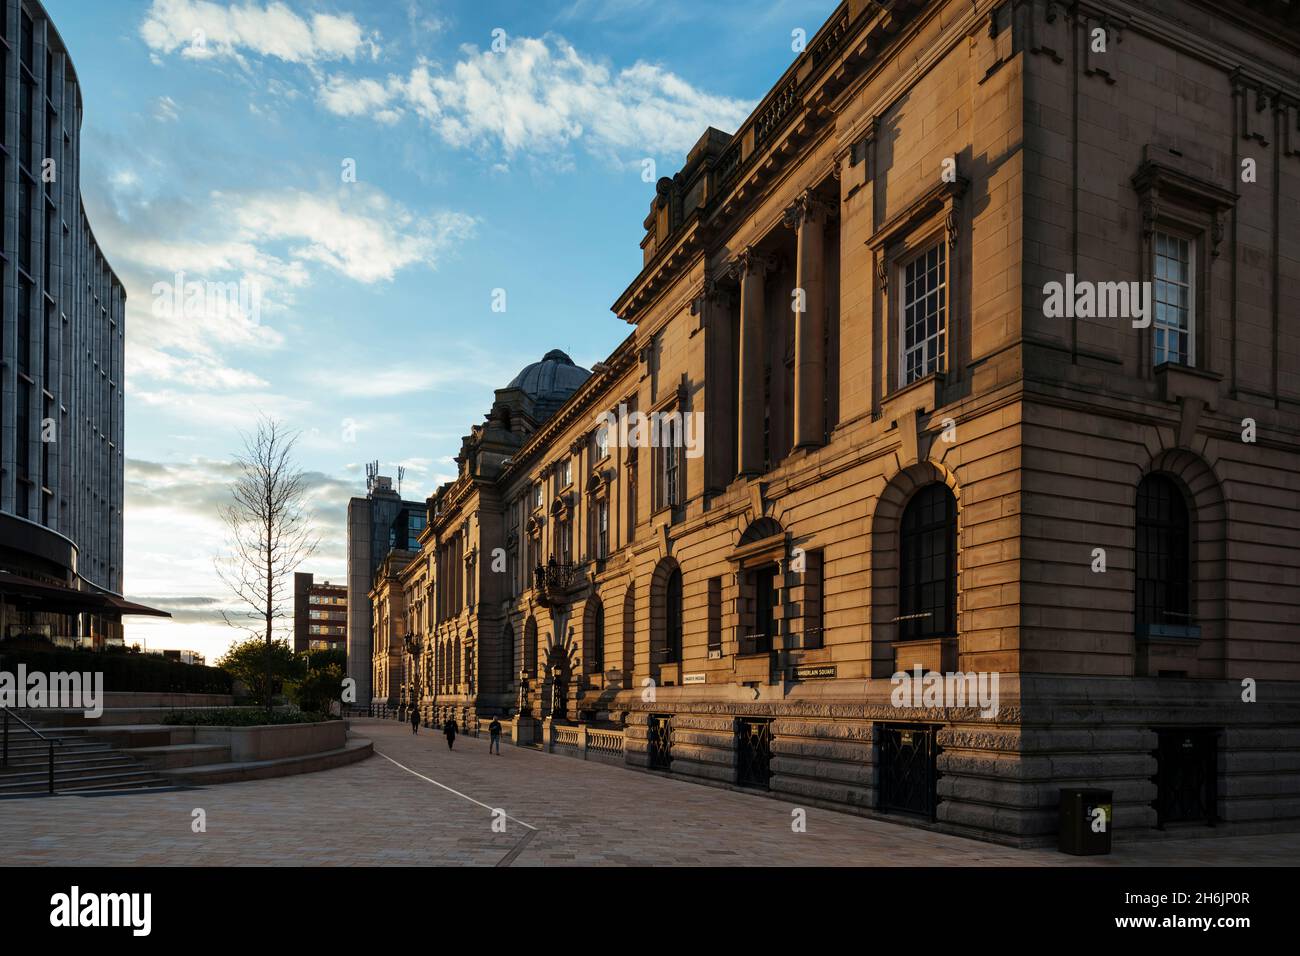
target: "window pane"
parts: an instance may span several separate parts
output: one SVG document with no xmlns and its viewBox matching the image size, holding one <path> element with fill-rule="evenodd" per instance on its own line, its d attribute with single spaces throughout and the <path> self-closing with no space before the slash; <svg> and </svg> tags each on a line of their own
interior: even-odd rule
<svg viewBox="0 0 1300 956">
<path fill-rule="evenodd" d="M 904 268 L 903 297 L 901 306 L 902 326 L 900 337 L 902 349 L 902 386 L 943 368 L 945 355 L 946 305 L 946 244 L 939 243 L 906 264 Z"/>
<path fill-rule="evenodd" d="M 1153 365 L 1166 363 L 1193 364 L 1192 325 L 1191 244 L 1189 240 L 1158 231 L 1155 235 L 1154 292 Z"/>
</svg>

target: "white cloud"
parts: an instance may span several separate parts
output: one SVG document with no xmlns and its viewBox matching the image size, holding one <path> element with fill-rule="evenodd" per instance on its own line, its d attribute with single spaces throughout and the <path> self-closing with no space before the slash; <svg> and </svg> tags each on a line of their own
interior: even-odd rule
<svg viewBox="0 0 1300 956">
<path fill-rule="evenodd" d="M 155 102 L 155 106 L 153 114 L 155 118 L 161 122 L 171 122 L 176 121 L 179 117 L 179 108 L 175 101 L 169 96 L 164 95 L 158 98 Z"/>
<path fill-rule="evenodd" d="M 229 367 L 212 358 L 180 357 L 159 350 L 144 342 L 133 341 L 131 349 L 126 351 L 127 375 L 131 380 L 139 377 L 168 382 L 205 391 L 221 391 L 263 389 L 268 385 L 262 378 L 248 371 Z"/>
<path fill-rule="evenodd" d="M 459 345 L 447 344 L 440 356 L 441 360 L 436 366 L 425 364 L 395 364 L 390 361 L 370 367 L 358 366 L 355 361 L 350 366 L 337 368 L 317 367 L 313 373 L 314 384 L 344 398 L 392 398 L 451 387 L 474 386 L 487 394 L 511 377 L 513 367 L 479 351 Z"/>
<path fill-rule="evenodd" d="M 415 263 L 433 267 L 452 246 L 473 236 L 476 218 L 462 213 L 443 211 L 420 217 L 378 191 L 351 189 L 345 195 L 322 195 L 293 190 L 235 198 L 231 208 L 239 234 L 257 243 L 282 240 L 291 243 L 289 254 L 293 259 L 321 264 L 364 284 L 392 278 L 396 272 Z"/>
<path fill-rule="evenodd" d="M 194 59 L 229 58 L 242 62 L 244 52 L 298 64 L 313 64 L 319 61 L 352 60 L 368 55 L 373 59 L 378 55 L 377 33 L 367 33 L 352 15 L 314 14 L 307 20 L 278 0 L 261 6 L 253 2 L 226 4 L 202 0 L 153 0 L 140 27 L 140 35 L 154 53 L 172 54 L 179 51 L 182 56 Z"/>
<path fill-rule="evenodd" d="M 229 353 L 268 352 L 281 348 L 286 340 L 277 326 L 294 307 L 297 296 L 323 271 L 331 271 L 365 284 L 392 280 L 400 270 L 421 266 L 434 269 L 455 245 L 474 234 L 475 218 L 445 209 L 417 214 L 369 185 L 356 184 L 316 193 L 299 190 L 217 191 L 194 198 L 171 195 L 146 197 L 120 177 L 110 182 L 114 202 L 91 210 L 98 238 L 113 251 L 113 263 L 127 290 L 130 382 L 222 391 L 246 391 L 264 384 L 260 378 L 239 368 Z M 190 292 L 195 282 L 206 292 L 196 311 Z"/>
<path fill-rule="evenodd" d="M 355 79 L 339 74 L 329 76 L 318 91 L 318 99 L 329 112 L 342 116 L 361 116 L 369 114 L 382 123 L 393 123 L 400 119 L 403 113 L 401 109 L 390 105 L 400 90 L 400 83 L 392 77 L 385 84 L 370 78 Z"/>
<path fill-rule="evenodd" d="M 521 151 L 558 152 L 579 141 L 596 153 L 620 157 L 686 153 L 708 126 L 735 130 L 754 107 L 751 102 L 705 93 L 661 66 L 640 61 L 620 70 L 586 57 L 561 38 L 510 37 L 504 52 L 481 51 L 471 46 L 463 48 L 464 57 L 447 72 L 422 59 L 405 77 L 390 76 L 383 82 L 334 74 L 319 87 L 318 98 L 326 109 L 344 117 L 370 114 L 391 123 L 402 108 L 413 111 L 448 144 L 457 147 L 498 146 L 510 157 Z"/>
</svg>

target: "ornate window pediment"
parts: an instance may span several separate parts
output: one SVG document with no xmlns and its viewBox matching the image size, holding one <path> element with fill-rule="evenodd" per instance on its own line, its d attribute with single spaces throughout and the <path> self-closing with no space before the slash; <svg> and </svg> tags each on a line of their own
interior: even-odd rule
<svg viewBox="0 0 1300 956">
<path fill-rule="evenodd" d="M 609 472 L 599 469 L 593 472 L 587 484 L 586 491 L 587 495 L 592 497 L 608 493 L 611 479 Z"/>
</svg>

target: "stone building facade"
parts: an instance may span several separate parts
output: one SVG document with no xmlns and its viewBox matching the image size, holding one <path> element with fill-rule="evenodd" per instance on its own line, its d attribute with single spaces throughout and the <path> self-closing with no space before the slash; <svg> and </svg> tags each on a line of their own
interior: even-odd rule
<svg viewBox="0 0 1300 956">
<path fill-rule="evenodd" d="M 511 383 L 461 446 L 459 477 L 433 495 L 419 550 L 373 595 L 389 618 L 401 607 L 409 701 L 431 719 L 515 716 L 517 737 L 545 718 L 623 725 L 627 764 L 718 785 L 760 787 L 793 801 L 889 816 L 1006 842 L 1041 843 L 1056 833 L 1059 789 L 1092 786 L 1113 790 L 1113 824 L 1122 836 L 1208 823 L 1239 832 L 1295 826 L 1300 816 L 1300 95 L 1300 28 L 1289 8 L 1261 2 L 980 0 L 845 0 L 734 135 L 708 129 L 675 176 L 660 181 L 646 221 L 642 269 L 612 307 L 632 333 L 602 364 L 549 393 Z M 901 694 L 901 673 L 967 674 L 997 700 Z"/>
</svg>

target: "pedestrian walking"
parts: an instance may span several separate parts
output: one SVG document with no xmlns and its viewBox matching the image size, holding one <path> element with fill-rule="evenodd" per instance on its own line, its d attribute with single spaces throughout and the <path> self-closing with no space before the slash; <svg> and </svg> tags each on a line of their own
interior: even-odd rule
<svg viewBox="0 0 1300 956">
<path fill-rule="evenodd" d="M 495 716 L 489 726 L 490 738 L 489 754 L 495 751 L 496 755 L 500 755 L 500 737 L 502 728 L 498 719 Z"/>
<path fill-rule="evenodd" d="M 411 710 L 411 721 L 412 733 L 414 734 L 418 733 L 420 716 L 418 708 L 412 707 Z"/>
<path fill-rule="evenodd" d="M 444 724 L 443 728 L 443 732 L 447 740 L 449 750 L 453 749 L 454 742 L 457 732 L 457 726 L 454 718 L 449 717 Z"/>
</svg>

